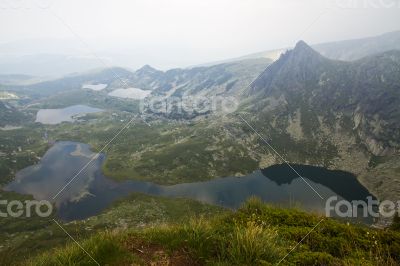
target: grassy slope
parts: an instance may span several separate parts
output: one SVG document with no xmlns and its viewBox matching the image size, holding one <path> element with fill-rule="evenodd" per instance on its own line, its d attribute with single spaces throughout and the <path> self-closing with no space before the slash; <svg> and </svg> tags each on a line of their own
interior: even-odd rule
<svg viewBox="0 0 400 266">
<path fill-rule="evenodd" d="M 202 215 L 206 217 L 224 212 L 221 208 L 200 203 L 196 201 L 185 199 L 173 199 L 149 196 L 141 194 L 132 194 L 131 196 L 116 202 L 111 206 L 100 214 L 85 220 L 68 223 L 62 223 L 64 228 L 77 240 L 85 239 L 99 232 L 107 230 L 119 230 L 129 228 L 141 228 L 164 223 L 184 223 L 196 215 Z M 14 265 L 18 262 L 36 254 L 39 252 L 43 252 L 51 248 L 63 245 L 69 241 L 68 237 L 57 225 L 52 219 L 57 217 L 42 218 L 38 217 L 26 218 L 10 218 L 0 218 L 0 265 Z M 8 193 L 2 192 L 0 199 L 29 199 L 29 196 L 23 196 L 13 193 Z"/>
<path fill-rule="evenodd" d="M 131 125 L 122 132 L 118 138 L 105 151 L 107 158 L 102 171 L 108 176 L 119 180 L 130 179 L 151 181 L 161 184 L 173 184 L 206 180 L 219 177 L 249 173 L 258 168 L 258 163 L 251 154 L 251 150 L 241 144 L 239 140 L 226 134 L 221 126 L 214 124 L 209 126 L 207 121 L 198 121 L 194 123 L 188 123 L 173 121 L 159 121 L 148 127 L 138 116 Z M 89 115 L 84 118 L 88 120 L 83 123 L 63 123 L 59 125 L 49 126 L 34 124 L 27 125 L 23 128 L 10 131 L 0 131 L 0 145 L 6 154 L 0 157 L 0 183 L 5 183 L 11 179 L 16 171 L 37 162 L 36 156 L 42 156 L 49 147 L 42 137 L 46 131 L 50 140 L 67 140 L 88 143 L 94 152 L 102 149 L 105 144 L 134 116 L 128 113 L 115 113 L 107 112 L 100 115 Z M 22 147 L 22 151 L 18 151 L 18 147 Z"/>
<path fill-rule="evenodd" d="M 34 125 L 30 125 L 29 128 L 23 128 L 5 131 L 0 130 L 0 186 L 7 183 L 13 179 L 17 171 L 36 163 L 49 147 L 42 137 L 44 133 L 44 129 L 40 126 Z"/>
<path fill-rule="evenodd" d="M 28 117 L 23 113 L 18 110 L 11 105 L 6 102 L 7 101 L 0 100 L 0 127 L 2 127 L 8 125 L 17 125 L 21 123 L 28 121 Z"/>
<path fill-rule="evenodd" d="M 90 253 L 92 257 L 102 265 L 129 265 L 133 263 L 147 265 L 166 265 L 170 264 L 177 265 L 197 264 L 218 265 L 271 265 L 277 263 L 291 250 L 296 247 L 285 259 L 282 265 L 397 265 L 400 261 L 400 233 L 395 231 L 387 231 L 372 229 L 364 226 L 341 223 L 330 219 L 325 219 L 313 230 L 314 226 L 321 221 L 321 217 L 296 210 L 284 210 L 265 205 L 256 199 L 251 199 L 237 212 L 227 212 L 217 215 L 213 219 L 201 218 L 194 218 L 186 223 L 167 223 L 142 229 L 135 229 L 101 232 L 86 240 L 81 242 L 83 247 Z M 51 250 L 25 262 L 28 265 L 96 265 L 75 243 L 71 243 L 64 247 Z M 297 246 L 295 245 L 310 231 L 309 235 Z"/>
<path fill-rule="evenodd" d="M 181 122 L 153 117 L 146 119 L 152 123 L 150 128 L 139 117 L 105 151 L 107 158 L 102 170 L 106 175 L 119 180 L 130 179 L 151 181 L 161 184 L 173 184 L 206 180 L 218 177 L 247 174 L 261 167 L 267 167 L 281 161 L 236 115 L 230 115 L 222 117 L 212 116 L 206 119 Z M 399 198 L 394 183 L 398 178 L 397 168 L 387 164 L 381 164 L 376 172 L 374 168 L 381 157 L 372 158 L 369 167 L 370 154 L 363 149 L 354 136 L 351 123 L 345 127 L 343 119 L 327 116 L 328 121 L 319 121 L 318 112 L 310 112 L 303 101 L 297 100 L 293 106 L 278 104 L 277 110 L 255 111 L 245 104 L 241 107 L 242 116 L 270 141 L 278 152 L 288 161 L 329 167 L 354 172 L 368 189 L 381 198 Z M 138 102 L 106 97 L 106 93 L 81 90 L 73 90 L 49 97 L 28 110 L 34 114 L 38 108 L 48 108 L 63 107 L 74 104 L 85 104 L 109 110 L 103 113 L 88 115 L 85 123 L 67 123 L 51 126 L 27 124 L 21 129 L 0 132 L 0 148 L 5 154 L 0 154 L 0 184 L 10 180 L 16 171 L 37 161 L 36 156 L 41 156 L 48 147 L 42 137 L 46 130 L 51 140 L 73 140 L 90 144 L 94 151 L 99 150 L 133 117 L 137 116 Z M 385 173 L 379 180 L 386 180 L 382 184 L 375 182 L 375 175 Z M 266 106 L 266 102 L 261 102 L 261 107 Z M 17 151 L 19 146 L 23 148 L 22 152 Z"/>
</svg>

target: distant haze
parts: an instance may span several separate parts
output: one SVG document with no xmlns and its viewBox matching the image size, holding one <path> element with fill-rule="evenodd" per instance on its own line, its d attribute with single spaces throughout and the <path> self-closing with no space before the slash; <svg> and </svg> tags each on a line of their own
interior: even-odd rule
<svg viewBox="0 0 400 266">
<path fill-rule="evenodd" d="M 16 1 L 0 0 L 0 74 L 21 73 L 36 75 L 54 75 L 114 65 L 135 69 L 145 64 L 149 64 L 157 68 L 164 69 L 194 65 L 236 57 L 260 51 L 293 46 L 298 39 L 303 39 L 312 44 L 377 35 L 386 32 L 399 30 L 400 20 L 400 1 L 353 0 L 349 1 L 331 0 L 202 0 L 196 1 L 184 0 L 78 1 L 32 0 Z M 29 64 L 17 64 L 24 61 L 33 62 L 38 65 L 34 68 Z M 50 65 L 54 66 L 47 73 L 40 68 Z"/>
</svg>

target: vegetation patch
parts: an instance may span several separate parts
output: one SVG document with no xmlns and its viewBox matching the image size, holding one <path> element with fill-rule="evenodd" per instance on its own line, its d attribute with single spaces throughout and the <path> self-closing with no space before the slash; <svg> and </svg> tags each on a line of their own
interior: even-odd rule
<svg viewBox="0 0 400 266">
<path fill-rule="evenodd" d="M 392 230 L 378 230 L 362 225 L 343 223 L 329 218 L 325 218 L 293 209 L 282 209 L 263 204 L 258 198 L 251 198 L 236 212 L 226 212 L 216 215 L 211 219 L 198 217 L 194 217 L 185 223 L 165 223 L 141 229 L 132 228 L 114 233 L 106 236 L 111 239 L 112 245 L 107 239 L 98 247 L 93 244 L 106 234 L 104 233 L 97 234 L 90 239 L 82 242 L 94 259 L 110 265 L 121 265 L 121 261 L 145 265 L 171 265 L 167 263 L 178 265 L 273 265 L 281 262 L 285 265 L 397 265 L 400 261 L 399 253 L 400 233 Z M 81 261 L 89 261 L 88 255 L 84 258 L 84 252 L 67 245 L 67 248 L 53 250 L 30 260 L 30 265 L 59 265 L 46 262 L 54 262 L 56 258 L 62 263 L 69 265 L 80 265 Z M 99 250 L 106 252 L 110 257 L 103 254 Z"/>
</svg>

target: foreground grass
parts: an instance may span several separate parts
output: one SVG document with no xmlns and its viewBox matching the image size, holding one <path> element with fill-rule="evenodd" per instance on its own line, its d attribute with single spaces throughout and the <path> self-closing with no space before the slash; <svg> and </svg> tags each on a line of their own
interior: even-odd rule
<svg viewBox="0 0 400 266">
<path fill-rule="evenodd" d="M 112 232 L 134 228 L 144 228 L 161 224 L 186 223 L 197 214 L 206 217 L 210 217 L 226 212 L 222 208 L 205 204 L 189 199 L 176 199 L 144 195 L 144 194 L 135 193 L 114 203 L 100 214 L 81 221 L 76 221 L 65 224 L 59 221 L 68 233 L 74 238 L 80 242 L 93 236 L 94 243 L 99 244 L 105 243 L 106 247 L 99 247 L 99 252 L 107 254 L 117 248 L 105 242 L 113 235 L 105 232 Z M 58 219 L 54 216 L 46 218 L 37 217 L 25 218 L 0 218 L 0 265 L 16 265 L 20 262 L 56 247 L 62 247 L 68 244 L 69 238 L 51 218 Z M 60 265 L 86 265 L 81 260 L 82 256 L 76 253 L 82 251 L 74 243 L 68 253 L 52 261 L 56 266 L 59 261 L 64 262 Z M 3 192 L 0 198 L 10 200 L 21 199 L 21 200 L 30 198 L 16 194 Z M 77 262 L 68 258 L 76 256 L 73 254 L 77 254 Z M 115 251 L 118 256 L 123 256 Z M 44 264 L 38 261 L 38 265 Z"/>
<path fill-rule="evenodd" d="M 321 217 L 296 210 L 284 210 L 265 205 L 256 199 L 251 199 L 242 208 L 235 212 L 227 212 L 216 215 L 213 219 L 194 217 L 188 222 L 178 224 L 166 223 L 162 225 L 156 225 L 142 229 L 132 229 L 101 232 L 82 242 L 82 247 L 90 253 L 92 259 L 80 249 L 75 243 L 71 243 L 65 247 L 53 250 L 26 261 L 23 265 L 96 265 L 95 260 L 101 265 L 129 265 L 134 264 L 147 265 L 272 265 L 281 262 L 282 265 L 399 265 L 400 259 L 400 233 L 396 231 L 372 229 L 366 226 L 346 224 L 330 219 L 322 219 Z"/>
</svg>

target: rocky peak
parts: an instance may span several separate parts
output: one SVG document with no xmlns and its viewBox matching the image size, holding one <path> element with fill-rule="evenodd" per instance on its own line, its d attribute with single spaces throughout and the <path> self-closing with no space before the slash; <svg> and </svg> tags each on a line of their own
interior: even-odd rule
<svg viewBox="0 0 400 266">
<path fill-rule="evenodd" d="M 313 50 L 307 43 L 302 40 L 301 40 L 297 42 L 294 49 L 292 50 L 295 51 L 304 51 Z"/>
<path fill-rule="evenodd" d="M 145 65 L 136 71 L 136 73 L 140 75 L 147 74 L 152 74 L 157 72 L 161 72 L 160 71 L 154 68 L 147 64 Z"/>
<path fill-rule="evenodd" d="M 330 60 L 322 56 L 303 41 L 299 41 L 294 48 L 281 55 L 279 59 L 272 64 L 254 83 L 252 88 L 250 90 L 250 94 L 256 93 L 263 91 L 266 93 L 270 92 L 270 87 L 281 88 L 290 87 L 293 89 L 301 86 L 307 82 L 311 81 L 315 82 L 323 71 L 325 67 L 329 64 Z"/>
<path fill-rule="evenodd" d="M 292 64 L 301 64 L 307 65 L 313 64 L 321 61 L 325 58 L 322 56 L 307 44 L 303 41 L 299 41 L 292 50 L 288 51 L 285 55 L 286 55 L 288 61 Z"/>
</svg>

